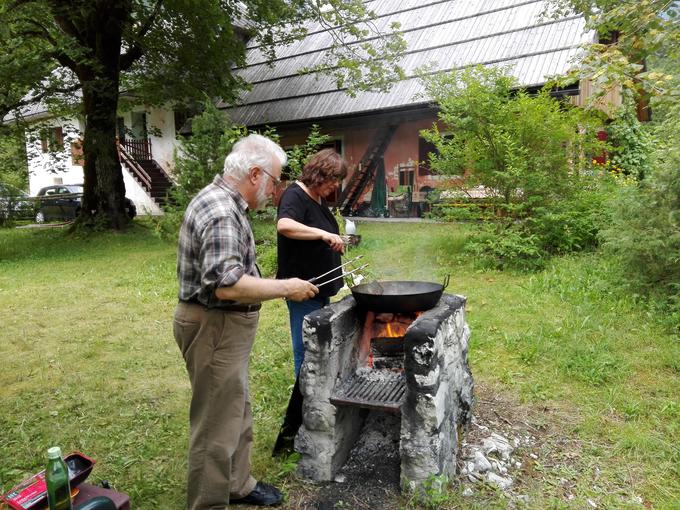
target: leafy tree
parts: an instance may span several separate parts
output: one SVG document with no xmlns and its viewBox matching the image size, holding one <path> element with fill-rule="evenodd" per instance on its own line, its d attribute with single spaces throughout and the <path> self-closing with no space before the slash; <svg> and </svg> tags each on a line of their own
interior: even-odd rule
<svg viewBox="0 0 680 510">
<path fill-rule="evenodd" d="M 192 136 L 180 139 L 180 145 L 175 155 L 175 184 L 170 193 L 169 202 L 165 207 L 165 214 L 155 220 L 156 229 L 164 237 L 175 238 L 179 230 L 185 209 L 196 193 L 213 180 L 214 176 L 222 173 L 222 166 L 225 156 L 238 139 L 247 134 L 245 127 L 233 125 L 222 111 L 218 110 L 212 101 L 206 100 L 203 112 L 192 119 Z"/>
<path fill-rule="evenodd" d="M 28 182 L 27 166 L 24 135 L 22 130 L 6 127 L 0 130 L 0 182 L 7 183 L 20 189 L 26 189 Z"/>
<path fill-rule="evenodd" d="M 182 140 L 180 148 L 176 157 L 176 186 L 172 198 L 174 203 L 183 211 L 193 197 L 218 174 L 222 172 L 222 165 L 225 155 L 229 153 L 233 145 L 238 139 L 247 134 L 245 127 L 233 125 L 225 114 L 208 101 L 202 114 L 193 118 L 192 123 L 192 135 Z"/>
<path fill-rule="evenodd" d="M 431 160 L 433 170 L 445 175 L 466 175 L 466 186 L 483 185 L 502 203 L 512 208 L 515 216 L 530 215 L 533 210 L 570 191 L 587 161 L 581 154 L 593 152 L 595 146 L 594 125 L 589 117 L 580 110 L 561 103 L 543 91 L 534 96 L 518 89 L 517 81 L 500 70 L 477 67 L 430 78 L 426 81 L 427 92 L 439 106 L 439 120 L 443 126 L 442 131 L 435 126 L 421 134 L 438 148 L 439 155 Z"/>
<path fill-rule="evenodd" d="M 439 107 L 440 130 L 436 125 L 421 134 L 436 145 L 439 155 L 431 155 L 431 167 L 442 175 L 465 175 L 465 186 L 482 185 L 488 196 L 486 203 L 491 204 L 502 217 L 491 223 L 489 230 L 472 245 L 478 254 L 490 257 L 497 266 L 515 265 L 538 268 L 550 255 L 584 249 L 595 244 L 597 231 L 596 220 L 601 201 L 601 196 L 590 192 L 598 187 L 590 168 L 591 158 L 586 156 L 599 150 L 595 132 L 596 121 L 588 113 L 553 99 L 545 89 L 534 96 L 517 89 L 517 82 L 501 70 L 476 67 L 426 79 L 426 89 Z"/>
<path fill-rule="evenodd" d="M 671 61 L 680 58 L 680 25 L 678 21 L 680 6 L 677 2 L 666 0 L 551 0 L 552 12 L 559 16 L 576 12 L 584 15 L 588 28 L 596 31 L 601 42 L 586 46 L 586 54 L 579 57 L 579 64 L 563 81 L 568 82 L 578 78 L 591 78 L 602 94 L 615 85 L 621 85 L 624 95 L 630 98 L 639 99 L 649 95 L 666 96 L 673 93 L 670 85 L 672 76 L 663 69 L 649 67 L 655 60 L 649 58 L 664 52 Z"/>
<path fill-rule="evenodd" d="M 165 214 L 155 220 L 156 228 L 163 237 L 173 238 L 177 235 L 186 206 L 201 189 L 212 181 L 215 175 L 223 173 L 223 160 L 237 140 L 248 134 L 247 127 L 233 124 L 225 114 L 217 108 L 210 100 L 206 100 L 202 106 L 203 112 L 192 119 L 192 136 L 180 140 L 180 146 L 175 155 L 175 185 L 171 191 L 170 203 L 165 206 Z M 289 178 L 295 179 L 299 176 L 305 163 L 331 137 L 322 133 L 317 125 L 313 125 L 304 144 L 294 146 L 287 151 L 288 163 L 285 169 Z M 260 133 L 278 142 L 278 134 L 271 128 Z"/>
<path fill-rule="evenodd" d="M 312 0 L 288 0 L 225 2 L 214 0 L 154 0 L 7 0 L 0 5 L 0 80 L 6 88 L 0 95 L 0 114 L 15 111 L 20 116 L 20 108 L 43 101 L 54 111 L 76 113 L 84 118 L 84 197 L 79 224 L 90 225 L 97 222 L 119 229 L 126 221 L 123 204 L 125 190 L 115 142 L 116 118 L 121 90 L 126 90 L 140 104 L 156 105 L 189 101 L 207 96 L 231 101 L 246 84 L 232 72 L 233 66 L 245 64 L 245 47 L 243 35 L 237 25 L 247 25 L 265 54 L 272 56 L 274 43 L 293 40 L 304 35 L 303 23 L 313 18 L 333 27 L 333 33 L 353 37 L 361 37 L 371 25 L 361 24 L 372 16 L 359 0 L 329 0 L 322 9 Z M 401 36 L 382 36 L 369 44 L 353 44 L 328 52 L 334 59 L 323 64 L 326 71 L 345 81 L 346 86 L 385 88 L 392 78 L 401 74 L 394 60 L 403 46 Z M 368 75 L 370 83 L 356 78 Z"/>
</svg>

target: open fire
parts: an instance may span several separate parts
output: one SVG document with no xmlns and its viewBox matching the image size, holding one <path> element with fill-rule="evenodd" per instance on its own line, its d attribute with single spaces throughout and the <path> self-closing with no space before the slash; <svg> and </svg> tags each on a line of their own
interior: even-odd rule
<svg viewBox="0 0 680 510">
<path fill-rule="evenodd" d="M 378 313 L 367 311 L 359 350 L 359 365 L 375 369 L 389 369 L 402 372 L 404 368 L 404 337 L 408 328 L 422 312 L 404 314 Z"/>
</svg>

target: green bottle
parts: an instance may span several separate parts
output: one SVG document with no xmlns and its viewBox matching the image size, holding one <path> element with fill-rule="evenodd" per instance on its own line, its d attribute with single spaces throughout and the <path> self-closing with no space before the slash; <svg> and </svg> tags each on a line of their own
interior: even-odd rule
<svg viewBox="0 0 680 510">
<path fill-rule="evenodd" d="M 72 510 L 71 494 L 68 469 L 64 461 L 61 456 L 61 451 L 59 447 L 52 447 L 48 449 L 48 463 L 45 473 L 45 477 L 47 488 L 49 510 Z"/>
</svg>

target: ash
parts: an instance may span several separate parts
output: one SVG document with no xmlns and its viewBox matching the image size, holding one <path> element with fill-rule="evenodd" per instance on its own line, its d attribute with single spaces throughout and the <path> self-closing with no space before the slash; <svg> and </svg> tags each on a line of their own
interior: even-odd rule
<svg viewBox="0 0 680 510">
<path fill-rule="evenodd" d="M 336 476 L 334 482 L 326 483 L 317 494 L 316 500 L 307 508 L 317 510 L 330 510 L 338 508 L 369 509 L 394 509 L 394 498 L 399 495 L 400 461 L 399 449 L 401 417 L 398 415 L 372 410 L 368 415 L 358 440 L 350 452 L 348 460 Z"/>
<path fill-rule="evenodd" d="M 355 374 L 363 380 L 374 382 L 386 382 L 402 377 L 402 370 L 393 370 L 385 368 L 381 369 L 374 369 L 367 367 L 361 367 L 356 370 Z"/>
</svg>

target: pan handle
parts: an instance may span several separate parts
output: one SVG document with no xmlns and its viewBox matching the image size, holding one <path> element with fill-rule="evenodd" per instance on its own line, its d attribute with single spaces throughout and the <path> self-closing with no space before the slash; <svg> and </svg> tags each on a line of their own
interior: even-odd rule
<svg viewBox="0 0 680 510">
<path fill-rule="evenodd" d="M 443 284 L 443 289 L 446 289 L 450 281 L 450 274 L 448 274 L 445 276 L 442 286 Z"/>
</svg>

